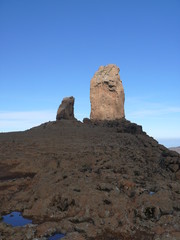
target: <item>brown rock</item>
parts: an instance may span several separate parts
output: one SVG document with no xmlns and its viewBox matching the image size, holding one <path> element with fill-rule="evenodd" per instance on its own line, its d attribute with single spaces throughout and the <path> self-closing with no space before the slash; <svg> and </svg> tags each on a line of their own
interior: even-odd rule
<svg viewBox="0 0 180 240">
<path fill-rule="evenodd" d="M 93 120 L 111 120 L 120 119 L 125 117 L 124 108 L 124 98 L 125 100 L 123 85 L 122 86 L 122 81 L 120 80 L 119 69 L 116 65 L 112 64 L 108 64 L 110 65 L 100 67 L 91 80 L 90 89 L 91 112 L 90 118 Z"/>
<path fill-rule="evenodd" d="M 56 120 L 65 119 L 69 120 L 73 120 L 74 118 L 74 101 L 75 101 L 74 97 L 70 96 L 72 97 L 67 97 L 63 99 L 58 109 L 56 117 Z"/>
<path fill-rule="evenodd" d="M 70 121 L 64 120 L 46 123 L 24 132 L 0 133 L 0 215 L 8 214 L 15 210 L 22 212 L 24 217 L 33 220 L 33 225 L 13 228 L 0 221 L 0 239 L 7 240 L 45 239 L 55 233 L 63 233 L 66 237 L 61 239 L 110 240 L 114 239 L 135 240 L 150 240 L 165 239 L 168 233 L 168 239 L 179 240 L 180 218 L 180 203 L 179 199 L 180 189 L 180 179 L 177 175 L 180 171 L 172 172 L 168 165 L 180 165 L 180 156 L 175 152 L 170 151 L 158 143 L 152 138 L 140 131 L 141 128 L 124 119 L 116 121 L 88 121 L 86 118 L 87 124 L 76 121 Z"/>
</svg>

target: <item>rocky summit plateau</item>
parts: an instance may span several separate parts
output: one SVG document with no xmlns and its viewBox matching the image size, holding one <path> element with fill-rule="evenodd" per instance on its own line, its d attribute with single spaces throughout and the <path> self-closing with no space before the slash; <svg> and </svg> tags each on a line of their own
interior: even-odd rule
<svg viewBox="0 0 180 240">
<path fill-rule="evenodd" d="M 73 104 L 71 104 L 70 116 L 74 119 L 61 118 L 56 121 L 44 123 L 27 131 L 6 133 L 0 133 L 0 216 L 19 211 L 26 218 L 32 220 L 32 224 L 16 227 L 6 224 L 1 218 L 0 225 L 0 240 L 45 240 L 55 233 L 60 233 L 64 234 L 63 240 L 180 240 L 180 155 L 176 152 L 168 149 L 146 134 L 140 126 L 127 120 L 123 117 L 116 120 L 85 119 L 81 122 L 75 119 L 73 113 Z M 64 114 L 66 110 L 63 104 Z"/>
</svg>

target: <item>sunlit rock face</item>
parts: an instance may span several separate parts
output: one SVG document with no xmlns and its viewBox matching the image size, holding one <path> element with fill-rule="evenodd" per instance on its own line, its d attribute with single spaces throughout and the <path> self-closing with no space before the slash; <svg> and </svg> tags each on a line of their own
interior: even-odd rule
<svg viewBox="0 0 180 240">
<path fill-rule="evenodd" d="M 91 120 L 113 120 L 120 119 L 125 117 L 124 108 L 124 104 L 125 98 L 123 86 L 122 81 L 121 82 L 119 73 L 120 69 L 117 66 L 113 64 L 108 64 L 110 65 L 100 67 L 91 80 L 90 89 L 91 112 L 90 116 Z"/>
</svg>

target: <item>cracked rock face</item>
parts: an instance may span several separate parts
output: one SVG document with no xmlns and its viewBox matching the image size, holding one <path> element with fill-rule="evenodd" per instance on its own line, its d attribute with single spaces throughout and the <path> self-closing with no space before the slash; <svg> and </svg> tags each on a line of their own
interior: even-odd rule
<svg viewBox="0 0 180 240">
<path fill-rule="evenodd" d="M 74 118 L 74 101 L 75 101 L 74 97 L 70 96 L 72 97 L 67 97 L 63 99 L 58 109 L 56 117 L 56 120 L 66 119 L 67 120 L 73 120 Z"/>
<path fill-rule="evenodd" d="M 91 80 L 90 89 L 91 112 L 90 117 L 93 120 L 113 120 L 120 119 L 125 117 L 124 108 L 124 99 L 125 101 L 124 91 L 122 83 L 121 79 L 120 81 L 119 69 L 116 65 L 112 64 L 108 64 L 110 65 L 100 67 Z"/>
</svg>

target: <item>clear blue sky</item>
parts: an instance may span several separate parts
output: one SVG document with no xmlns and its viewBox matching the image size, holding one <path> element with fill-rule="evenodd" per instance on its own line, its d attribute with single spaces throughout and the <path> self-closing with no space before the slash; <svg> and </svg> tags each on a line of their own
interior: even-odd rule
<svg viewBox="0 0 180 240">
<path fill-rule="evenodd" d="M 75 116 L 81 120 L 90 115 L 90 102 L 89 97 L 90 81 L 99 66 L 114 63 L 120 67 L 120 74 L 125 91 L 125 106 L 126 118 L 143 126 L 145 131 L 162 142 L 170 139 L 177 142 L 165 145 L 180 145 L 180 13 L 180 0 L 174 0 L 68 0 L 0 0 L 0 132 L 22 130 L 32 127 L 46 121 L 55 119 L 57 109 L 63 97 L 74 95 L 75 99 Z"/>
</svg>

